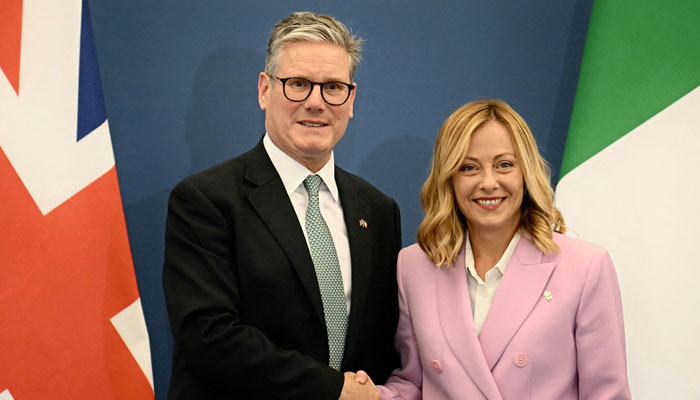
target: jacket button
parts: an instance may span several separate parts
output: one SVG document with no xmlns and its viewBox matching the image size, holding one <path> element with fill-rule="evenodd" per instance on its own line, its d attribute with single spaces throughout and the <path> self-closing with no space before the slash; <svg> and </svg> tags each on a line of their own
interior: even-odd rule
<svg viewBox="0 0 700 400">
<path fill-rule="evenodd" d="M 524 353 L 517 353 L 514 357 L 514 362 L 516 366 L 520 367 L 524 367 L 528 363 L 528 359 L 526 354 Z"/>
<path fill-rule="evenodd" d="M 440 363 L 436 360 L 433 360 L 431 363 L 432 366 L 436 372 L 440 373 L 442 370 Z"/>
</svg>

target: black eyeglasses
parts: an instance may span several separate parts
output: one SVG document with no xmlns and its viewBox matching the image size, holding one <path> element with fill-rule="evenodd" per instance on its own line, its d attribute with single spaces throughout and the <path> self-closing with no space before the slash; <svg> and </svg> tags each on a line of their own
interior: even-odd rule
<svg viewBox="0 0 700 400">
<path fill-rule="evenodd" d="M 287 78 L 280 78 L 276 76 L 274 77 L 283 83 L 283 93 L 288 100 L 295 102 L 301 102 L 307 99 L 310 95 L 315 85 L 319 85 L 321 89 L 321 95 L 324 101 L 330 105 L 339 106 L 346 103 L 355 85 L 337 81 L 321 82 L 313 82 L 304 78 L 291 77 Z"/>
</svg>

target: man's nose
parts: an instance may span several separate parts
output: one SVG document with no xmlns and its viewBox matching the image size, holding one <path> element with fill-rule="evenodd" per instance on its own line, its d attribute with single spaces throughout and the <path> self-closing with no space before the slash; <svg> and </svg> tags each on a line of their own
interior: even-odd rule
<svg viewBox="0 0 700 400">
<path fill-rule="evenodd" d="M 311 92 L 309 96 L 305 101 L 305 106 L 310 109 L 317 110 L 321 110 L 325 108 L 325 102 L 322 95 L 322 90 L 321 85 L 316 84 L 312 88 Z"/>
</svg>

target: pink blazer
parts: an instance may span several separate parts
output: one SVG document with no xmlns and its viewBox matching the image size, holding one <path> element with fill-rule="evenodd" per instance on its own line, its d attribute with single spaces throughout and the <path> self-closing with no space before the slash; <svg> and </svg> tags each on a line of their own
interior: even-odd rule
<svg viewBox="0 0 700 400">
<path fill-rule="evenodd" d="M 438 269 L 416 244 L 401 250 L 398 260 L 400 318 L 395 341 L 401 354 L 402 368 L 396 370 L 384 386 L 378 387 L 383 399 L 427 399 L 432 400 L 495 399 L 630 399 L 627 376 L 623 320 L 619 288 L 612 262 L 606 250 L 598 246 L 554 233 L 554 239 L 561 249 L 556 254 L 545 255 L 523 234 L 503 277 L 479 336 L 475 332 L 464 264 L 464 249 L 460 252 L 454 266 Z M 543 296 L 549 291 L 549 300 Z"/>
</svg>

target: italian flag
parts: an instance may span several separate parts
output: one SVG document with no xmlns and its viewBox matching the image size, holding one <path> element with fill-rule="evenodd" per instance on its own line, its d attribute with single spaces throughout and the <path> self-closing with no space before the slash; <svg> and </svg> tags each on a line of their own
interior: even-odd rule
<svg viewBox="0 0 700 400">
<path fill-rule="evenodd" d="M 627 343 L 628 371 L 633 399 L 700 399 L 700 239 L 700 74 L 700 0 L 597 0 L 593 6 L 572 116 L 556 193 L 557 206 L 562 210 L 570 235 L 605 246 L 613 257 L 621 286 Z"/>
</svg>

